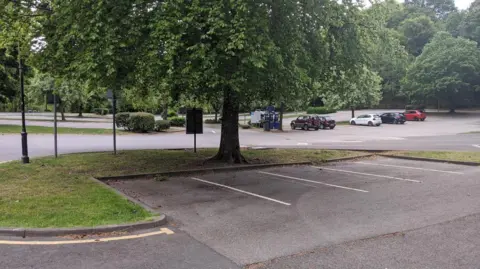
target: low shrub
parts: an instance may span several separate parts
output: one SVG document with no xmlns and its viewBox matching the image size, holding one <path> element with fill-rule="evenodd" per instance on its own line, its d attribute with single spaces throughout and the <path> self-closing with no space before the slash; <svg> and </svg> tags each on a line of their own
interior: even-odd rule
<svg viewBox="0 0 480 269">
<path fill-rule="evenodd" d="M 221 122 L 221 120 L 217 119 L 219 120 L 211 119 L 206 119 L 204 122 L 207 124 L 220 124 Z"/>
<path fill-rule="evenodd" d="M 116 119 L 116 124 L 117 128 L 124 128 L 125 130 L 129 130 L 128 121 L 129 121 L 130 113 L 128 112 L 124 112 L 116 114 L 115 121 Z"/>
<path fill-rule="evenodd" d="M 95 108 L 91 111 L 94 111 L 92 112 L 98 115 L 107 115 L 109 113 L 109 109 L 105 108 Z"/>
<path fill-rule="evenodd" d="M 155 131 L 158 132 L 164 131 L 169 129 L 171 125 L 169 120 L 158 120 L 156 121 L 155 122 Z"/>
<path fill-rule="evenodd" d="M 243 129 L 249 129 L 252 127 L 250 125 L 246 125 L 242 124 L 239 126 Z"/>
<path fill-rule="evenodd" d="M 153 131 L 155 128 L 155 120 L 154 115 L 149 113 L 138 112 L 136 113 L 131 113 L 129 118 L 128 121 L 128 129 L 134 132 L 144 132 L 142 133 Z"/>
<path fill-rule="evenodd" d="M 186 122 L 184 118 L 180 117 L 174 117 L 169 119 L 171 126 L 178 127 L 184 127 Z"/>
<path fill-rule="evenodd" d="M 169 110 L 167 115 L 169 119 L 170 118 L 177 117 L 178 116 L 177 112 L 173 111 L 174 110 Z"/>
<path fill-rule="evenodd" d="M 325 107 L 308 107 L 307 112 L 307 114 L 328 114 L 337 112 L 336 110 L 331 108 Z"/>
</svg>

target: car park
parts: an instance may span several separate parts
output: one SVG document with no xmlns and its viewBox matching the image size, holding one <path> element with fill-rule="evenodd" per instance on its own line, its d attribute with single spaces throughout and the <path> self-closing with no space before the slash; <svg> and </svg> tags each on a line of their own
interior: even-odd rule
<svg viewBox="0 0 480 269">
<path fill-rule="evenodd" d="M 336 121 L 331 118 L 332 117 L 326 116 L 319 116 L 320 122 L 320 129 L 326 129 L 324 128 L 334 129 L 336 126 Z"/>
<path fill-rule="evenodd" d="M 391 113 L 384 113 L 380 115 L 380 117 L 382 121 L 382 123 L 401 124 L 404 124 L 406 120 L 405 115 L 402 113 L 393 112 Z"/>
<path fill-rule="evenodd" d="M 291 122 L 291 129 L 294 130 L 298 128 L 300 128 L 304 130 L 314 129 L 316 130 L 320 129 L 320 117 L 316 116 L 306 115 L 299 117 Z"/>
<path fill-rule="evenodd" d="M 374 114 L 364 114 L 366 115 L 361 115 L 357 117 L 351 119 L 350 122 L 351 125 L 362 125 L 375 126 L 379 126 L 382 124 L 382 120 L 381 119 L 378 115 Z"/>
<path fill-rule="evenodd" d="M 408 110 L 404 112 L 404 113 L 406 120 L 411 121 L 424 121 L 426 118 L 427 117 L 425 112 L 422 110 Z"/>
</svg>

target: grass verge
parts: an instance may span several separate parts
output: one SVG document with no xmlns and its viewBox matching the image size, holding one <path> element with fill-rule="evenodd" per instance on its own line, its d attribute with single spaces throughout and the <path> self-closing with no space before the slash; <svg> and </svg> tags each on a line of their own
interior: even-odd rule
<svg viewBox="0 0 480 269">
<path fill-rule="evenodd" d="M 141 173 L 146 173 L 227 165 L 211 162 L 203 163 L 205 159 L 215 154 L 216 150 L 212 149 L 203 149 L 197 153 L 182 151 L 150 150 L 124 151 L 115 156 L 110 153 L 90 153 L 74 154 L 61 156 L 57 159 L 51 157 L 32 159 L 31 164 L 25 165 L 15 162 L 0 164 L 0 227 L 61 227 L 92 226 L 123 223 L 139 221 L 150 218 L 151 214 L 140 207 L 124 199 L 104 186 L 89 179 L 90 176 L 108 176 Z M 327 150 L 303 150 L 280 149 L 276 150 L 247 150 L 242 152 L 251 164 L 310 161 L 318 164 L 328 159 L 363 155 L 359 152 Z"/>
<path fill-rule="evenodd" d="M 447 152 L 443 151 L 439 152 L 423 151 L 404 151 L 400 152 L 394 152 L 390 154 L 396 155 L 412 157 L 428 158 L 432 159 L 436 159 L 448 161 L 457 161 L 474 162 L 478 162 L 480 165 L 480 152 Z"/>
<path fill-rule="evenodd" d="M 59 134 L 78 134 L 85 135 L 89 134 L 98 135 L 109 135 L 113 132 L 111 129 L 93 128 L 79 128 L 61 127 L 57 128 Z M 53 134 L 53 127 L 37 126 L 27 126 L 27 133 L 32 134 Z M 0 134 L 10 134 L 14 133 L 17 134 L 21 132 L 21 125 L 0 125 Z M 130 134 L 122 130 L 117 130 L 117 134 Z"/>
</svg>

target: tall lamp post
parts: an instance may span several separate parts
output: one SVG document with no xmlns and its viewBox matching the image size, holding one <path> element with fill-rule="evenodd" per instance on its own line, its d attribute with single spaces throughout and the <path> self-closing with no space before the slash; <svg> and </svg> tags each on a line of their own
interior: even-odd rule
<svg viewBox="0 0 480 269">
<path fill-rule="evenodd" d="M 24 81 L 24 73 L 22 60 L 21 58 L 20 45 L 18 46 L 19 50 L 18 52 L 19 54 L 19 73 L 20 81 L 21 103 L 22 125 L 21 137 L 22 149 L 22 163 L 26 164 L 29 163 L 28 149 L 27 136 L 26 126 L 25 119 L 25 102 Z"/>
</svg>

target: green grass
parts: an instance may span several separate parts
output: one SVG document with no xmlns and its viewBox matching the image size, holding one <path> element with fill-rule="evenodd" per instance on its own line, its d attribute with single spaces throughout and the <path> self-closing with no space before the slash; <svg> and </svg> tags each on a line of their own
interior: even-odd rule
<svg viewBox="0 0 480 269">
<path fill-rule="evenodd" d="M 61 118 L 57 118 L 57 120 L 59 123 L 64 122 L 72 122 L 91 123 L 108 123 L 108 121 L 89 120 L 84 120 L 67 118 L 65 121 L 62 121 Z M 54 119 L 30 119 L 26 118 L 26 121 L 35 122 L 54 122 Z M 1 118 L 0 116 L 0 120 L 19 121 L 20 121 L 20 119 L 10 118 Z M 112 120 L 111 118 L 110 121 Z"/>
<path fill-rule="evenodd" d="M 32 159 L 31 164 L 25 165 L 15 162 L 0 164 L 0 227 L 61 227 L 92 226 L 132 222 L 144 220 L 153 217 L 150 213 L 121 197 L 101 184 L 91 180 L 89 176 L 106 176 L 200 168 L 227 165 L 214 162 L 203 163 L 205 159 L 215 154 L 216 150 L 210 149 L 203 149 L 197 153 L 182 151 L 150 150 L 124 151 L 115 156 L 110 153 L 90 153 L 74 154 L 61 156 L 57 159 L 51 157 Z M 328 159 L 351 156 L 358 156 L 363 153 L 357 152 L 326 150 L 298 150 L 280 149 L 276 150 L 247 150 L 242 152 L 250 164 L 309 161 L 316 163 L 320 163 Z"/>
<path fill-rule="evenodd" d="M 446 151 L 440 152 L 418 151 L 406 151 L 404 152 L 393 152 L 393 154 L 398 155 L 404 156 L 415 157 L 427 158 L 444 160 L 449 161 L 457 161 L 478 162 L 480 165 L 480 152 L 444 152 Z"/>
<path fill-rule="evenodd" d="M 113 130 L 112 129 L 92 128 L 79 128 L 61 127 L 57 128 L 59 134 L 75 134 L 88 135 L 86 134 L 95 135 L 108 135 L 112 134 Z M 32 134 L 53 134 L 53 127 L 37 126 L 27 126 L 27 133 Z M 13 133 L 17 134 L 21 132 L 21 126 L 17 125 L 0 125 L 0 134 L 9 134 Z M 128 132 L 121 130 L 117 130 L 117 134 L 129 134 Z"/>
</svg>

